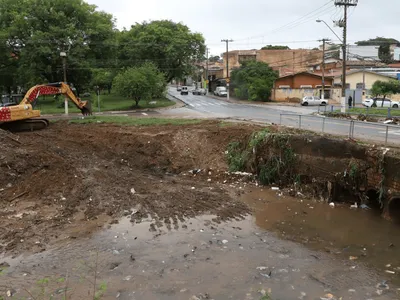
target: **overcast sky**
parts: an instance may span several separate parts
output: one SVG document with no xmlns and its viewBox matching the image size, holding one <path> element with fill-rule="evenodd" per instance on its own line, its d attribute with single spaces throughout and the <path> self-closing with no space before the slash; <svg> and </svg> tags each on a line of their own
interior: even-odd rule
<svg viewBox="0 0 400 300">
<path fill-rule="evenodd" d="M 86 0 L 90 3 L 97 5 L 99 9 L 112 13 L 117 20 L 117 28 L 129 27 L 137 22 L 165 19 L 184 23 L 193 31 L 202 33 L 206 39 L 206 43 L 211 50 L 211 54 L 219 55 L 226 49 L 221 39 L 232 39 L 236 41 L 230 45 L 230 50 L 243 49 L 258 49 L 267 44 L 282 44 L 287 45 L 291 48 L 312 48 L 319 45 L 317 40 L 323 38 L 337 39 L 334 35 L 324 24 L 314 22 L 319 18 L 324 20 L 341 36 L 341 29 L 333 26 L 332 20 L 339 20 L 343 15 L 343 9 L 335 8 L 333 0 L 274 0 L 204 0 L 196 1 L 174 0 Z M 400 0 L 359 0 L 358 7 L 349 9 L 349 26 L 348 37 L 349 43 L 378 36 L 392 37 L 400 40 L 399 22 Z"/>
</svg>

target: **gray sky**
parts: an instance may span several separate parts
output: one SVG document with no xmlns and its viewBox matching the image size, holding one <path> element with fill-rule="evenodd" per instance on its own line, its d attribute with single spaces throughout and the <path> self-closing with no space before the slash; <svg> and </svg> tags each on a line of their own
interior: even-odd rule
<svg viewBox="0 0 400 300">
<path fill-rule="evenodd" d="M 112 13 L 117 20 L 118 28 L 128 27 L 137 22 L 166 19 L 184 23 L 193 31 L 202 33 L 212 54 L 221 54 L 226 47 L 219 40 L 227 38 L 236 40 L 230 46 L 230 50 L 243 49 L 258 49 L 267 44 L 283 44 L 293 48 L 312 48 L 319 45 L 317 40 L 323 38 L 337 39 L 333 34 L 324 24 L 314 22 L 319 18 L 324 20 L 341 36 L 341 29 L 333 26 L 332 20 L 339 20 L 343 15 L 343 9 L 335 8 L 333 0 L 246 0 L 203 0 L 199 1 L 171 0 L 86 0 L 90 3 L 97 5 L 99 9 Z M 400 40 L 400 24 L 398 17 L 400 10 L 400 0 L 359 0 L 358 7 L 349 9 L 349 28 L 348 37 L 349 43 L 378 36 L 392 37 Z"/>
</svg>

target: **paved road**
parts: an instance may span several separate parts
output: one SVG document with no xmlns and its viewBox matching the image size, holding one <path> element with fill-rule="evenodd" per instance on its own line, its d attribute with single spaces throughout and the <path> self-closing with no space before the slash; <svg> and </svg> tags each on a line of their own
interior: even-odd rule
<svg viewBox="0 0 400 300">
<path fill-rule="evenodd" d="M 232 118 L 249 120 L 268 123 L 273 123 L 315 131 L 344 136 L 349 136 L 350 130 L 350 121 L 332 118 L 312 116 L 313 113 L 318 111 L 318 107 L 295 107 L 291 106 L 242 104 L 232 103 L 222 99 L 220 100 L 208 96 L 186 95 L 181 95 L 172 86 L 169 90 L 169 94 L 187 104 L 185 108 L 173 110 L 178 114 L 184 115 L 190 113 L 201 116 L 205 116 L 217 118 Z M 386 129 L 388 132 L 388 144 L 400 144 L 400 126 L 387 127 L 383 124 L 362 122 L 354 122 L 353 138 L 381 142 L 385 142 L 386 138 Z M 287 114 L 301 114 L 301 117 L 289 115 Z"/>
</svg>

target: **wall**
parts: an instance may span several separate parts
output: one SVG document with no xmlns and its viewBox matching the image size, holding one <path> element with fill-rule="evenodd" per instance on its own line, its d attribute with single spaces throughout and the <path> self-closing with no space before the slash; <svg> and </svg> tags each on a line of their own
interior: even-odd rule
<svg viewBox="0 0 400 300">
<path fill-rule="evenodd" d="M 232 68 L 236 68 L 240 66 L 239 60 L 239 56 L 251 56 L 251 55 L 255 56 L 257 61 L 268 63 L 272 67 L 283 67 L 293 69 L 295 73 L 307 70 L 309 65 L 321 63 L 322 59 L 322 51 L 314 50 L 297 49 L 295 50 L 244 50 L 230 51 L 228 56 L 229 58 L 229 68 L 231 73 Z M 225 63 L 226 61 L 226 52 L 222 55 Z M 226 76 L 226 64 L 224 63 L 224 76 Z"/>
<path fill-rule="evenodd" d="M 366 90 L 370 90 L 375 81 L 379 80 L 384 81 L 389 81 L 393 79 L 393 78 L 388 77 L 377 74 L 366 72 L 365 73 L 365 88 Z M 356 89 L 357 82 L 358 83 L 362 83 L 363 81 L 363 72 L 356 72 L 358 73 L 348 74 L 346 76 L 346 83 L 350 85 L 350 89 Z M 340 84 L 341 84 L 341 77 L 336 77 L 334 81 L 335 83 Z"/>
<path fill-rule="evenodd" d="M 296 89 L 300 89 L 302 85 L 310 85 L 314 88 L 318 85 L 322 85 L 322 77 L 310 75 L 308 74 L 297 74 L 294 76 L 288 76 L 280 78 L 275 81 L 275 87 L 278 88 L 282 85 L 289 85 L 291 88 Z M 333 79 L 329 78 L 325 78 L 325 84 L 328 85 L 333 85 Z"/>
<path fill-rule="evenodd" d="M 272 89 L 272 101 L 284 102 L 299 103 L 302 98 L 306 96 L 321 96 L 321 89 Z M 340 103 L 341 89 L 327 89 L 327 91 L 330 91 L 330 95 L 329 104 L 336 105 Z"/>
</svg>

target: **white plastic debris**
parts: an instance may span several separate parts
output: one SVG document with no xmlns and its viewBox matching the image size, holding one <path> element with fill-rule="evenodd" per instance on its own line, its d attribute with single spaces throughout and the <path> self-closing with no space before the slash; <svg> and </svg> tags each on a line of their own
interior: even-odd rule
<svg viewBox="0 0 400 300">
<path fill-rule="evenodd" d="M 228 240 L 222 240 L 223 245 L 224 244 L 227 244 L 228 242 Z"/>
<path fill-rule="evenodd" d="M 332 203 L 329 203 L 329 206 L 333 208 L 335 207 L 335 203 L 334 202 L 330 202 Z"/>
<path fill-rule="evenodd" d="M 390 270 L 385 270 L 386 273 L 391 274 L 395 274 L 395 272 Z"/>
<path fill-rule="evenodd" d="M 136 192 L 134 188 L 131 188 L 130 191 L 132 195 L 133 193 L 133 196 Z"/>
<path fill-rule="evenodd" d="M 263 266 L 260 266 L 255 269 L 262 271 L 267 270 L 267 267 Z"/>
<path fill-rule="evenodd" d="M 278 187 L 271 187 L 271 190 L 279 191 L 281 189 Z"/>
<path fill-rule="evenodd" d="M 350 206 L 351 209 L 357 209 L 358 208 L 358 204 L 356 202 L 355 204 Z"/>
</svg>

